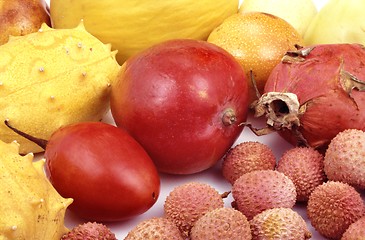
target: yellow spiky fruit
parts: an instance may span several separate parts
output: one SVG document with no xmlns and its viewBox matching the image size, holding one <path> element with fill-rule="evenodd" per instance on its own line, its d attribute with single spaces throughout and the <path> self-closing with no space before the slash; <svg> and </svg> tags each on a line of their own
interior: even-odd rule
<svg viewBox="0 0 365 240">
<path fill-rule="evenodd" d="M 32 142 L 18 135 L 6 127 L 4 120 L 8 119 L 12 126 L 35 137 L 47 140 L 53 132 L 62 126 L 83 121 L 99 121 L 107 111 L 109 107 L 110 86 L 113 84 L 120 67 L 115 58 L 116 52 L 111 52 L 111 46 L 104 44 L 85 30 L 82 21 L 75 29 L 53 29 L 44 24 L 38 32 L 18 37 L 11 37 L 8 43 L 0 46 L 0 140 L 7 142 L 17 141 L 20 145 L 20 153 L 39 152 L 43 150 Z"/>
<path fill-rule="evenodd" d="M 0 210 L 1 214 L 0 223 L 0 240 L 44 239 L 51 240 L 59 240 L 68 230 L 64 225 L 64 218 L 67 207 L 71 204 L 73 200 L 64 198 L 58 194 L 46 177 L 43 170 L 44 160 L 41 160 L 33 162 L 33 154 L 31 153 L 24 156 L 19 155 L 19 144 L 15 142 L 9 143 L 5 143 L 0 140 Z"/>
</svg>

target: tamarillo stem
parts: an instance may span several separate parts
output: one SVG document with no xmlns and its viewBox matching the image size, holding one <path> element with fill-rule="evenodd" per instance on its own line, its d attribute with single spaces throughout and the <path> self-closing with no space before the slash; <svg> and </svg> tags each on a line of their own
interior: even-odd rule
<svg viewBox="0 0 365 240">
<path fill-rule="evenodd" d="M 15 128 L 16 127 L 11 126 L 8 119 L 5 119 L 4 122 L 5 125 L 10 129 L 21 136 L 33 142 L 39 146 L 43 149 L 45 150 L 47 145 L 48 141 L 40 138 L 37 138 L 20 130 Z"/>
</svg>

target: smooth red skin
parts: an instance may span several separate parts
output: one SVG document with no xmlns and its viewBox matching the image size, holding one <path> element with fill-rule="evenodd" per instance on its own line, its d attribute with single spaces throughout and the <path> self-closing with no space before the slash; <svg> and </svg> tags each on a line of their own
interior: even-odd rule
<svg viewBox="0 0 365 240">
<path fill-rule="evenodd" d="M 353 89 L 350 97 L 343 89 L 340 82 L 339 73 L 341 67 L 361 80 L 365 82 L 365 50 L 362 46 L 354 44 L 335 44 L 331 45 L 317 45 L 307 57 L 305 61 L 291 64 L 287 63 L 280 63 L 275 67 L 265 85 L 265 92 L 290 92 L 296 94 L 301 105 L 308 102 L 307 108 L 304 115 L 300 116 L 300 121 L 301 125 L 299 129 L 311 147 L 318 148 L 326 148 L 333 137 L 339 132 L 349 128 L 355 128 L 365 130 L 365 92 Z M 297 140 L 291 131 L 280 131 L 280 135 L 290 142 L 296 144 Z"/>
<path fill-rule="evenodd" d="M 206 42 L 193 40 L 172 40 L 157 45 L 142 52 L 126 62 L 118 77 L 118 82 L 112 87 L 111 102 L 111 111 L 117 126 L 125 128 L 147 151 L 155 163 L 159 171 L 174 174 L 189 174 L 202 171 L 212 166 L 220 159 L 239 136 L 244 126 L 237 125 L 246 120 L 248 108 L 248 89 L 244 71 L 235 59 L 224 50 L 212 44 Z M 230 126 L 225 126 L 222 122 L 222 116 L 227 108 L 233 108 L 238 120 Z"/>
<path fill-rule="evenodd" d="M 124 220 L 140 214 L 148 210 L 156 201 L 159 195 L 160 187 L 160 179 L 157 171 L 151 159 L 140 145 L 125 131 L 109 124 L 98 122 L 87 122 L 64 127 L 54 133 L 48 142 L 45 153 L 46 163 L 46 171 L 55 189 L 64 197 L 75 199 L 69 208 L 78 215 L 88 220 L 106 222 Z"/>
</svg>

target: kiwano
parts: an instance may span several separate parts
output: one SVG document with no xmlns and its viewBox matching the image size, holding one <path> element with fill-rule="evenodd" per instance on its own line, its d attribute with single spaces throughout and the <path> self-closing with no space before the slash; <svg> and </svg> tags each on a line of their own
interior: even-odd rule
<svg viewBox="0 0 365 240">
<path fill-rule="evenodd" d="M 65 199 L 58 194 L 46 177 L 43 170 L 44 160 L 41 160 L 33 162 L 33 154 L 30 153 L 24 156 L 19 156 L 19 144 L 15 142 L 9 143 L 5 143 L 0 140 L 0 211 L 1 215 L 0 222 L 0 240 L 21 239 L 36 239 L 59 240 L 68 230 L 64 225 L 64 218 L 67 207 L 71 204 L 73 200 L 69 198 Z"/>
<path fill-rule="evenodd" d="M 0 140 L 9 143 L 15 140 L 20 144 L 20 153 L 39 152 L 44 151 L 34 143 L 22 137 L 5 126 L 4 121 L 8 120 L 11 125 L 30 135 L 47 140 L 53 132 L 62 126 L 77 122 L 88 121 L 100 121 L 109 108 L 109 98 L 111 86 L 114 82 L 120 67 L 115 58 L 117 51 L 111 51 L 111 45 L 103 43 L 84 29 L 83 21 L 78 26 L 72 29 L 52 29 L 44 23 L 38 32 L 18 37 L 11 37 L 7 43 L 0 46 Z"/>
</svg>

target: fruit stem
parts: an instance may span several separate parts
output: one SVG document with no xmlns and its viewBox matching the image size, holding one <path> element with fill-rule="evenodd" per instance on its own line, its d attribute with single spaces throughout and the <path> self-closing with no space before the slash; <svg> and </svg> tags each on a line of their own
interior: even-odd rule
<svg viewBox="0 0 365 240">
<path fill-rule="evenodd" d="M 12 126 L 10 124 L 8 119 L 5 119 L 4 124 L 10 129 L 21 136 L 33 142 L 39 146 L 43 149 L 45 150 L 47 145 L 48 141 L 43 139 L 37 138 L 19 130 Z"/>
<path fill-rule="evenodd" d="M 228 109 L 227 108 L 223 114 L 222 119 L 222 121 L 225 126 L 229 126 L 233 124 L 237 121 L 236 115 L 233 109 L 229 108 Z"/>
<path fill-rule="evenodd" d="M 300 105 L 296 94 L 291 93 L 275 92 L 269 92 L 262 95 L 256 103 L 254 107 L 255 113 L 255 117 L 259 117 L 265 115 L 267 119 L 266 123 L 270 126 L 274 127 L 276 130 L 280 130 L 284 128 L 290 129 L 294 126 L 300 126 L 299 116 L 301 113 Z"/>
</svg>

